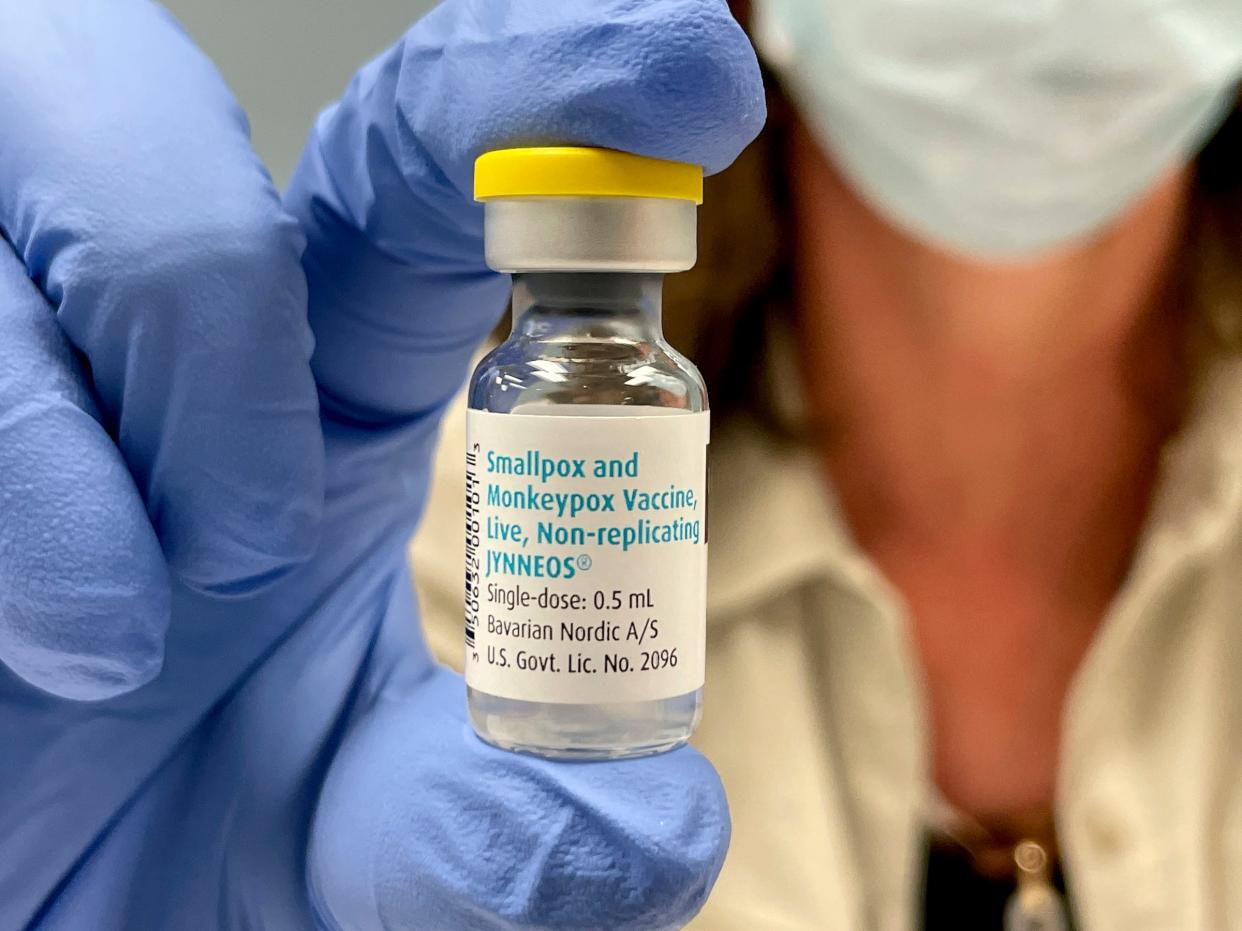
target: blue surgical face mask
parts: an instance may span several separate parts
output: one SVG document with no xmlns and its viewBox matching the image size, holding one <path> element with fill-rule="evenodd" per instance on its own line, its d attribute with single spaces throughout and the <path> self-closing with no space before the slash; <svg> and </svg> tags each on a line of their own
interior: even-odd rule
<svg viewBox="0 0 1242 931">
<path fill-rule="evenodd" d="M 1242 0 L 757 0 L 755 37 L 759 48 L 790 89 L 806 122 L 856 189 L 883 215 L 921 238 L 950 249 L 985 258 L 1024 258 L 1071 242 L 1105 226 L 1150 189 L 1165 171 L 1192 158 L 1234 105 L 1242 69 Z"/>
</svg>

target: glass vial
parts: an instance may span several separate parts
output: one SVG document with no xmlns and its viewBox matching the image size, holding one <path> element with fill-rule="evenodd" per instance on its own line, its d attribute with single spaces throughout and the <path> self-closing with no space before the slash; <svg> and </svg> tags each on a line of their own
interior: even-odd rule
<svg viewBox="0 0 1242 931">
<path fill-rule="evenodd" d="M 479 365 L 470 384 L 466 468 L 466 676 L 470 720 L 482 739 L 507 749 L 569 759 L 619 758 L 668 750 L 687 741 L 700 716 L 705 646 L 707 395 L 697 369 L 665 341 L 661 329 L 662 274 L 689 267 L 694 261 L 694 209 L 702 187 L 699 169 L 596 149 L 526 149 L 484 155 L 476 169 L 476 196 L 484 199 L 488 264 L 514 275 L 512 332 Z"/>
</svg>

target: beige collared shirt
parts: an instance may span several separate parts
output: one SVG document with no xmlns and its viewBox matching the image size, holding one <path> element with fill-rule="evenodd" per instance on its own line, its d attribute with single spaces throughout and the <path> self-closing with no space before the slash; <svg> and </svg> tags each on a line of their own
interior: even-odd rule
<svg viewBox="0 0 1242 931">
<path fill-rule="evenodd" d="M 919 927 L 926 814 L 931 793 L 923 695 L 902 599 L 853 543 L 819 470 L 804 451 L 782 448 L 745 422 L 718 427 L 713 434 L 707 686 L 704 721 L 694 741 L 718 767 L 730 798 L 735 830 L 730 854 L 713 896 L 691 927 L 697 931 L 902 931 Z M 1227 931 L 1242 926 L 1242 362 L 1231 358 L 1210 367 L 1187 426 L 1165 451 L 1160 484 L 1136 560 L 1073 684 L 1065 711 L 1055 819 L 1079 924 L 1083 931 Z M 458 409 L 447 421 L 429 511 L 413 551 L 429 639 L 442 659 L 461 667 L 460 538 L 464 420 Z"/>
</svg>

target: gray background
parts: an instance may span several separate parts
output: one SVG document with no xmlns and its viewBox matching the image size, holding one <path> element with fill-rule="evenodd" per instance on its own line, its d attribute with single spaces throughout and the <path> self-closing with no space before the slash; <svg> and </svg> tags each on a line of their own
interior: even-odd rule
<svg viewBox="0 0 1242 931">
<path fill-rule="evenodd" d="M 339 96 L 356 68 L 397 39 L 411 23 L 434 5 L 433 0 L 198 0 L 169 0 L 164 4 L 178 17 L 202 48 L 213 58 L 249 115 L 255 147 L 282 188 L 296 162 L 316 113 L 325 105 Z"/>
</svg>

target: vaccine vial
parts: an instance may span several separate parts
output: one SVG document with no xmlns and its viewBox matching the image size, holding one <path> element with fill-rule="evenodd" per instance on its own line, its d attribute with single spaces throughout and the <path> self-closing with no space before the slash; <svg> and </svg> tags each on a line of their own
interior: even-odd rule
<svg viewBox="0 0 1242 931">
<path fill-rule="evenodd" d="M 480 737 L 498 747 L 550 757 L 587 760 L 635 756 L 668 750 L 686 742 L 698 722 L 704 677 L 707 537 L 706 509 L 707 393 L 697 369 L 664 340 L 661 325 L 662 276 L 692 267 L 696 257 L 696 212 L 703 195 L 701 168 L 602 149 L 557 147 L 501 150 L 484 154 L 475 165 L 475 197 L 484 203 L 486 258 L 490 267 L 514 276 L 510 336 L 479 363 L 469 387 L 466 465 L 465 649 L 469 718 Z"/>
</svg>

